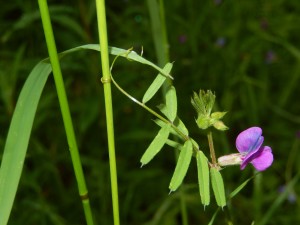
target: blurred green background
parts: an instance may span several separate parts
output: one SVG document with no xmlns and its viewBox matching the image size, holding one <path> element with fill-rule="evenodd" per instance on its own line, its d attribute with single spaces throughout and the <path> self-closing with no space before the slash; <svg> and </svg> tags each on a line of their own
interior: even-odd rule
<svg viewBox="0 0 300 225">
<path fill-rule="evenodd" d="M 215 224 L 226 224 L 229 219 L 236 224 L 251 224 L 252 220 L 260 221 L 267 217 L 267 224 L 296 224 L 300 221 L 298 192 L 299 184 L 285 192 L 286 186 L 299 170 L 300 111 L 299 96 L 300 54 L 300 2 L 279 0 L 268 1 L 174 0 L 165 2 L 165 17 L 169 42 L 170 60 L 175 62 L 172 72 L 178 97 L 179 115 L 189 129 L 192 137 L 200 143 L 200 147 L 208 156 L 207 139 L 195 124 L 196 114 L 190 103 L 192 93 L 200 89 L 210 89 L 216 93 L 216 109 L 228 111 L 224 121 L 231 128 L 223 133 L 218 131 L 214 135 L 215 148 L 218 155 L 235 152 L 235 138 L 240 131 L 252 126 L 262 126 L 266 144 L 272 147 L 275 159 L 273 165 L 253 182 L 249 183 L 230 203 L 228 209 L 218 214 Z M 70 158 L 53 79 L 50 75 L 42 96 L 37 113 L 21 180 L 9 224 L 85 224 L 84 217 Z M 140 158 L 158 130 L 153 117 L 113 88 L 116 147 L 119 187 L 121 224 L 139 225 L 144 224 L 181 224 L 178 192 L 168 195 L 168 185 L 175 167 L 175 153 L 167 146 L 150 164 L 140 169 Z M 81 156 L 96 224 L 113 224 L 110 191 L 110 184 L 102 85 L 100 81 L 101 71 L 99 54 L 95 52 L 80 52 L 64 58 L 61 64 Z M 37 2 L 14 0 L 1 5 L 0 18 L 0 160 L 2 155 L 9 125 L 20 90 L 32 68 L 42 59 L 48 56 Z M 157 63 L 147 1 L 127 0 L 106 1 L 109 39 L 109 45 L 126 49 L 133 47 L 136 52 L 143 50 L 143 57 Z M 62 1 L 49 1 L 50 10 L 58 51 L 90 43 L 98 43 L 95 2 L 91 0 Z M 143 65 L 120 59 L 116 62 L 113 72 L 115 78 L 125 90 L 140 100 L 157 72 Z M 218 207 L 214 202 L 204 210 L 200 202 L 197 184 L 196 166 L 193 162 L 185 180 L 184 191 L 187 203 L 190 224 L 207 224 Z M 226 168 L 222 172 L 228 194 L 254 173 L 250 166 L 241 172 L 238 167 Z M 162 96 L 158 96 L 149 103 L 152 108 L 159 104 Z M 268 210 L 271 206 L 275 206 L 271 215 Z M 280 201 L 283 191 L 287 195 Z"/>
</svg>

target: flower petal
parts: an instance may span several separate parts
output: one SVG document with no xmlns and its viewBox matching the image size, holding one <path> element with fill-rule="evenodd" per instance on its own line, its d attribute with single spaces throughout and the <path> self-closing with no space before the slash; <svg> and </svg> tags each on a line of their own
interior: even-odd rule
<svg viewBox="0 0 300 225">
<path fill-rule="evenodd" d="M 265 146 L 264 145 L 263 150 L 260 155 L 251 161 L 251 162 L 256 169 L 256 170 L 261 171 L 262 171 L 268 168 L 272 164 L 273 160 L 273 155 L 272 150 L 269 146 Z"/>
<path fill-rule="evenodd" d="M 264 138 L 262 135 L 258 140 L 256 144 L 254 146 L 250 147 L 250 150 L 248 152 L 244 153 L 245 155 L 243 159 L 243 161 L 241 165 L 242 168 L 245 168 L 245 166 L 260 155 L 264 149 L 264 148 L 265 147 L 261 146 L 264 140 Z"/>
<path fill-rule="evenodd" d="M 239 152 L 244 153 L 252 151 L 256 151 L 259 149 L 263 142 L 262 134 L 262 129 L 258 127 L 252 127 L 245 130 L 239 134 L 236 140 L 236 148 L 237 148 Z"/>
</svg>

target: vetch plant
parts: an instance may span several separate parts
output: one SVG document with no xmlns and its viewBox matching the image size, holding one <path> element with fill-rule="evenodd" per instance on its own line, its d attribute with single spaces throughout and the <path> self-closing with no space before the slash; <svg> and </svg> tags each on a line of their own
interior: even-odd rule
<svg viewBox="0 0 300 225">
<path fill-rule="evenodd" d="M 134 98 L 119 86 L 112 76 L 112 81 L 121 92 L 145 109 L 158 118 L 155 123 L 161 128 L 142 156 L 141 161 L 142 166 L 147 164 L 160 152 L 165 144 L 170 146 L 179 151 L 179 157 L 172 177 L 169 186 L 170 192 L 176 191 L 183 182 L 188 170 L 193 157 L 196 159 L 198 176 L 199 191 L 202 205 L 206 206 L 210 204 L 210 182 L 218 205 L 223 208 L 226 204 L 226 200 L 224 184 L 222 176 L 220 172 L 223 166 L 234 165 L 241 165 L 241 169 L 245 168 L 247 164 L 252 163 L 258 171 L 262 171 L 269 167 L 272 163 L 273 157 L 271 148 L 267 146 L 262 146 L 263 141 L 262 130 L 257 127 L 250 128 L 243 132 L 238 136 L 236 144 L 237 148 L 240 153 L 220 157 L 216 161 L 216 154 L 214 149 L 212 133 L 213 128 L 220 131 L 224 131 L 229 128 L 221 121 L 227 112 L 213 112 L 213 108 L 215 101 L 215 96 L 209 89 L 208 91 L 200 90 L 198 94 L 194 93 L 191 102 L 197 113 L 196 123 L 200 129 L 207 130 L 207 135 L 211 158 L 210 162 L 195 140 L 190 137 L 188 130 L 177 114 L 177 100 L 175 87 L 169 85 L 166 93 L 165 102 L 159 105 L 160 114 L 149 108 L 146 104 L 158 91 L 166 81 L 167 77 L 162 74 L 158 74 L 144 95 L 141 102 Z M 165 74 L 170 74 L 172 67 L 172 63 L 167 63 L 163 70 Z"/>
<path fill-rule="evenodd" d="M 189 131 L 177 114 L 177 100 L 175 87 L 170 84 L 168 86 L 165 98 L 165 102 L 158 106 L 159 113 L 145 105 L 158 91 L 167 80 L 165 75 L 159 73 L 147 90 L 144 95 L 141 102 L 129 94 L 119 86 L 115 79 L 111 76 L 112 81 L 121 92 L 152 114 L 158 118 L 154 122 L 161 128 L 142 156 L 140 161 L 143 166 L 149 163 L 162 149 L 165 144 L 170 146 L 179 151 L 179 157 L 172 177 L 169 186 L 170 192 L 176 191 L 183 182 L 188 170 L 193 157 L 196 159 L 198 176 L 199 191 L 202 205 L 206 206 L 210 204 L 210 182 L 218 205 L 223 208 L 226 204 L 226 200 L 224 184 L 222 176 L 220 172 L 222 166 L 241 164 L 243 170 L 248 163 L 254 164 L 257 170 L 262 170 L 271 165 L 273 159 L 270 146 L 262 147 L 263 138 L 260 133 L 262 133 L 260 128 L 251 129 L 241 133 L 238 138 L 237 147 L 240 153 L 227 156 L 221 156 L 217 162 L 213 142 L 213 138 L 212 133 L 213 129 L 224 131 L 229 128 L 221 121 L 227 112 L 213 112 L 213 108 L 215 101 L 215 96 L 210 90 L 206 91 L 200 90 L 198 94 L 194 93 L 191 102 L 197 113 L 196 123 L 200 129 L 207 130 L 207 135 L 211 159 L 211 163 L 197 142 L 189 136 Z M 170 74 L 172 67 L 172 63 L 167 63 L 163 70 L 164 74 Z"/>
</svg>

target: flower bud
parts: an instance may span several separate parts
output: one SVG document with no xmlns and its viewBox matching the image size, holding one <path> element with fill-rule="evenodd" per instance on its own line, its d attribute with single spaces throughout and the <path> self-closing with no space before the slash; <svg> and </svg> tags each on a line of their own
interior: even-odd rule
<svg viewBox="0 0 300 225">
<path fill-rule="evenodd" d="M 226 166 L 237 165 L 241 165 L 242 161 L 242 155 L 239 153 L 234 153 L 236 154 L 231 154 L 222 156 L 218 158 L 218 164 L 221 166 Z"/>
<path fill-rule="evenodd" d="M 211 113 L 213 106 L 215 102 L 215 97 L 216 97 L 210 90 L 206 91 L 200 90 L 198 94 L 194 92 L 191 102 L 197 113 L 197 117 L 196 122 L 199 128 L 202 129 L 206 129 L 212 126 L 213 126 L 218 130 L 219 130 L 223 131 L 228 129 L 228 128 L 221 120 L 225 115 L 228 112 L 217 112 Z"/>
<path fill-rule="evenodd" d="M 218 130 L 219 130 L 223 131 L 229 129 L 222 121 L 219 120 L 217 121 L 212 125 Z"/>
</svg>

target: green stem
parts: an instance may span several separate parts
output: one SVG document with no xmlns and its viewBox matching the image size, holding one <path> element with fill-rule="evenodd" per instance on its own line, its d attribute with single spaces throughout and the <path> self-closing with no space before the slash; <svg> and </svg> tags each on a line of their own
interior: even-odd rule
<svg viewBox="0 0 300 225">
<path fill-rule="evenodd" d="M 105 4 L 104 0 L 96 0 L 96 4 L 98 25 L 98 29 L 100 42 L 102 71 L 103 75 L 102 80 L 104 88 L 105 105 L 106 115 L 107 131 L 108 139 L 109 161 L 110 167 L 111 187 L 112 195 L 113 211 L 114 225 L 120 225 L 119 212 L 118 187 L 117 178 L 117 170 L 115 152 L 114 130 L 113 115 L 112 101 L 111 88 L 111 78 L 109 66 L 109 56 L 107 36 L 106 13 L 105 8 Z"/>
<path fill-rule="evenodd" d="M 261 214 L 262 210 L 262 201 L 263 197 L 262 186 L 262 176 L 264 176 L 260 173 L 259 173 L 255 176 L 254 177 L 254 192 L 253 196 L 254 202 L 253 200 L 254 206 L 254 217 L 255 221 L 260 221 L 262 216 Z"/>
<path fill-rule="evenodd" d="M 132 96 L 119 86 L 117 82 L 114 79 L 112 75 L 111 76 L 111 80 L 118 89 L 126 96 L 134 102 L 136 103 L 153 115 L 164 122 L 170 124 L 175 131 L 185 140 L 189 140 L 189 137 L 187 136 L 180 130 L 171 122 L 167 119 L 162 116 L 153 110 L 143 103 L 139 101 Z"/>
<path fill-rule="evenodd" d="M 211 158 L 212 158 L 212 163 L 214 166 L 217 165 L 217 162 L 215 154 L 213 142 L 212 133 L 210 130 L 207 135 L 208 139 L 209 146 Z"/>
<path fill-rule="evenodd" d="M 60 106 L 68 143 L 72 161 L 78 186 L 80 196 L 82 200 L 86 220 L 88 225 L 93 225 L 93 219 L 90 205 L 89 203 L 88 192 L 85 181 L 81 163 L 77 145 L 70 112 L 65 89 L 60 66 L 52 28 L 47 1 L 45 0 L 38 0 L 41 16 L 43 26 L 48 50 L 53 72 L 55 84 L 57 91 Z"/>
</svg>

